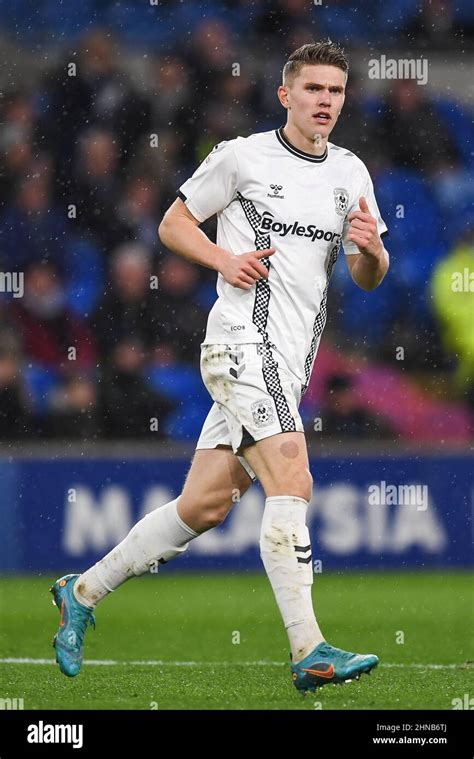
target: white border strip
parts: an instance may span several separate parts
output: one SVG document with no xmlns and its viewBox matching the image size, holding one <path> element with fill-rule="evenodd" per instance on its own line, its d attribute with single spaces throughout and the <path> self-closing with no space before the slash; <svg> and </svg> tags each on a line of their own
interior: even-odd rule
<svg viewBox="0 0 474 759">
<path fill-rule="evenodd" d="M 260 660 L 258 661 L 237 661 L 233 662 L 211 661 L 176 661 L 154 660 L 133 660 L 129 661 L 90 659 L 85 659 L 82 664 L 96 666 L 145 666 L 202 667 L 269 666 L 287 666 L 290 662 Z M 414 663 L 381 663 L 378 667 L 395 668 L 410 668 L 439 670 L 450 669 L 470 669 L 469 665 L 465 663 L 452 664 Z M 0 664 L 33 665 L 52 665 L 57 663 L 54 659 L 16 658 L 10 657 L 0 659 Z"/>
</svg>

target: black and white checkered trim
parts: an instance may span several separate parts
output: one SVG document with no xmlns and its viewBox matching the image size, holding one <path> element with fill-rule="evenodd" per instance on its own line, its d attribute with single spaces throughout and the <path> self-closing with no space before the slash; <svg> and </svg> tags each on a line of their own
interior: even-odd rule
<svg viewBox="0 0 474 759">
<path fill-rule="evenodd" d="M 272 350 L 273 346 L 266 331 L 271 290 L 268 279 L 258 279 L 255 284 L 256 290 L 252 320 L 259 332 L 263 337 L 263 344 L 257 348 L 263 358 L 262 363 L 263 376 L 269 393 L 274 401 L 282 431 L 296 431 L 296 423 L 291 413 L 282 389 L 278 369 L 278 364 L 273 355 Z M 270 235 L 261 233 L 261 216 L 256 209 L 253 203 L 238 192 L 237 195 L 246 217 L 255 233 L 255 250 L 263 250 L 270 247 Z M 270 266 L 269 256 L 259 259 L 269 272 Z"/>
<path fill-rule="evenodd" d="M 315 318 L 313 325 L 313 335 L 310 349 L 306 357 L 304 366 L 305 374 L 305 382 L 302 388 L 301 399 L 306 392 L 309 382 L 316 351 L 318 347 L 321 336 L 324 329 L 327 317 L 327 297 L 329 282 L 341 246 L 340 242 L 331 249 L 326 267 L 327 281 L 323 294 L 319 311 Z"/>
</svg>

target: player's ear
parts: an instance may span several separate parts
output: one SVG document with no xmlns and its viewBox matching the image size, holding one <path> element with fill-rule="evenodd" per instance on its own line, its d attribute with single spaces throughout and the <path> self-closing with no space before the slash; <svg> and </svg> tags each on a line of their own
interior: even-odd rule
<svg viewBox="0 0 474 759">
<path fill-rule="evenodd" d="M 280 85 L 277 91 L 277 95 L 281 103 L 284 107 L 289 107 L 288 104 L 288 91 L 287 93 L 288 88 L 286 86 Z"/>
</svg>

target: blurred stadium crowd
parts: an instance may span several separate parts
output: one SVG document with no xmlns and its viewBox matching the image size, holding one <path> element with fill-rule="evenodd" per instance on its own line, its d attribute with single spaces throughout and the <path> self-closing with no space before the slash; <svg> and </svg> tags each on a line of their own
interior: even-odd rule
<svg viewBox="0 0 474 759">
<path fill-rule="evenodd" d="M 372 25 L 347 2 L 334 2 L 321 20 L 301 0 L 232 0 L 204 3 L 160 2 L 157 6 L 84 0 L 58 14 L 56 1 L 0 3 L 2 36 L 44 53 L 48 43 L 61 52 L 31 85 L 11 83 L 0 103 L 0 272 L 24 272 L 24 297 L 0 293 L 0 439 L 71 438 L 82 439 L 154 437 L 195 440 L 211 402 L 199 375 L 199 347 L 215 292 L 215 272 L 194 266 L 163 248 L 157 237 L 157 226 L 179 187 L 218 141 L 278 127 L 287 119 L 275 95 L 285 57 L 300 44 L 329 35 L 347 45 L 347 54 L 370 37 L 377 55 L 387 51 L 400 33 L 423 49 L 455 50 L 461 40 L 472 39 L 474 26 L 468 2 L 431 2 L 416 4 L 401 0 L 389 4 L 366 2 Z M 452 289 L 452 274 L 473 269 L 472 201 L 472 116 L 456 100 L 434 97 L 414 80 L 387 81 L 383 98 L 367 97 L 363 77 L 350 74 L 345 109 L 329 140 L 353 150 L 370 167 L 381 212 L 390 230 L 385 243 L 391 254 L 391 272 L 379 289 L 367 295 L 353 285 L 343 261 L 338 262 L 330 290 L 328 324 L 311 383 L 301 408 L 309 434 L 321 435 L 313 419 L 323 416 L 323 433 L 339 437 L 375 437 L 460 442 L 471 436 L 474 401 L 474 296 L 467 286 L 460 292 Z M 202 229 L 213 238 L 216 220 L 209 220 Z M 140 77 L 129 61 L 139 59 Z"/>
</svg>

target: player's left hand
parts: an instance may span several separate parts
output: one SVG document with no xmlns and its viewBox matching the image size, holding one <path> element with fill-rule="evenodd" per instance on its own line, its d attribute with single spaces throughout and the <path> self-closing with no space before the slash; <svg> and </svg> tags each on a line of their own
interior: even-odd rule
<svg viewBox="0 0 474 759">
<path fill-rule="evenodd" d="M 348 235 L 348 239 L 356 244 L 360 252 L 368 257 L 377 258 L 381 256 L 383 249 L 383 245 L 378 232 L 376 219 L 370 214 L 367 202 L 364 196 L 359 199 L 359 206 L 360 210 L 351 212 L 347 218 L 350 223 L 350 227 Z"/>
</svg>

